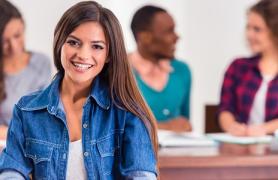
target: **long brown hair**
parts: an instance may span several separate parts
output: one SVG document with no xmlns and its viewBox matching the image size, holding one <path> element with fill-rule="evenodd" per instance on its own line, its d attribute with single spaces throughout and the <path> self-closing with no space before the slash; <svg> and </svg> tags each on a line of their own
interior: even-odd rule
<svg viewBox="0 0 278 180">
<path fill-rule="evenodd" d="M 277 49 L 278 47 L 278 1 L 276 0 L 260 0 L 259 2 L 252 6 L 249 10 L 250 12 L 254 12 L 258 14 L 262 17 L 270 31 L 274 42 L 276 46 Z"/>
<path fill-rule="evenodd" d="M 18 9 L 12 4 L 9 1 L 5 0 L 0 0 L 0 103 L 5 99 L 6 95 L 5 89 L 4 72 L 3 52 L 3 34 L 6 26 L 9 22 L 11 19 L 16 18 L 23 20 L 22 16 Z"/>
<path fill-rule="evenodd" d="M 152 141 L 156 156 L 157 158 L 157 151 L 158 147 L 156 127 L 156 120 L 142 97 L 137 86 L 128 61 L 121 28 L 119 21 L 111 11 L 102 7 L 97 3 L 93 1 L 87 1 L 81 2 L 73 6 L 65 12 L 55 28 L 54 37 L 54 62 L 58 72 L 65 73 L 61 63 L 61 49 L 66 39 L 72 31 L 81 24 L 85 22 L 92 21 L 100 23 L 104 30 L 105 35 L 109 45 L 109 50 L 108 55 L 109 61 L 104 67 L 100 74 L 109 85 L 111 98 L 113 102 L 131 112 L 140 118 L 144 123 L 147 128 Z M 120 105 L 115 102 L 120 101 Z"/>
</svg>

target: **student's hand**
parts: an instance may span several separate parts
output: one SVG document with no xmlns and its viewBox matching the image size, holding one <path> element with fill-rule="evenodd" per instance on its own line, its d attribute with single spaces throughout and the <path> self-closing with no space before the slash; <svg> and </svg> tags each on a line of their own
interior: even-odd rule
<svg viewBox="0 0 278 180">
<path fill-rule="evenodd" d="M 160 129 L 169 130 L 177 132 L 182 132 L 191 131 L 192 129 L 190 124 L 187 118 L 181 116 L 170 120 L 166 122 L 158 123 L 158 128 Z"/>
<path fill-rule="evenodd" d="M 0 140 L 6 140 L 8 127 L 3 125 L 0 125 Z"/>
<path fill-rule="evenodd" d="M 249 125 L 247 128 L 247 136 L 263 136 L 267 134 L 265 129 L 263 125 Z"/>
<path fill-rule="evenodd" d="M 245 124 L 236 122 L 232 122 L 234 123 L 230 124 L 229 128 L 227 130 L 228 133 L 235 136 L 245 136 L 249 135 L 247 133 L 247 126 Z"/>
</svg>

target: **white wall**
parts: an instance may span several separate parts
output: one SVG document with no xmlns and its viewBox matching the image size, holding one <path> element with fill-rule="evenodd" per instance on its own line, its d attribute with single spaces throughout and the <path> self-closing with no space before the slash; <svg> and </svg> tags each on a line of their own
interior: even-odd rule
<svg viewBox="0 0 278 180">
<path fill-rule="evenodd" d="M 148 3 L 161 6 L 168 10 L 173 16 L 176 21 L 177 29 L 177 33 L 181 36 L 176 53 L 177 57 L 185 60 L 191 68 L 193 77 L 191 119 L 193 123 L 194 130 L 198 132 L 203 132 L 204 106 L 209 103 L 218 104 L 219 95 L 224 71 L 233 58 L 244 55 L 248 55 L 248 51 L 245 46 L 244 33 L 246 13 L 246 9 L 257 0 L 173 0 L 169 1 L 163 0 L 159 1 L 151 0 L 98 0 L 102 5 L 112 10 L 119 19 L 122 25 L 128 51 L 135 50 L 135 44 L 129 27 L 132 16 L 136 9 Z M 27 48 L 33 50 L 43 52 L 52 58 L 52 44 L 54 28 L 59 19 L 65 10 L 79 0 L 11 0 L 23 13 L 27 25 L 26 36 Z"/>
</svg>

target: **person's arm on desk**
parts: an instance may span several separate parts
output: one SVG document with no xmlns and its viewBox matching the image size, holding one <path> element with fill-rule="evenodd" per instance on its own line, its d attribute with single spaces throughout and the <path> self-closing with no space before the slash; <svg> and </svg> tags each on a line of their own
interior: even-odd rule
<svg viewBox="0 0 278 180">
<path fill-rule="evenodd" d="M 275 120 L 272 120 L 262 124 L 263 125 L 252 125 L 248 126 L 247 131 L 248 136 L 262 136 L 268 134 L 273 134 L 276 129 L 278 129 L 278 119 L 273 119 Z"/>
<path fill-rule="evenodd" d="M 237 122 L 234 116 L 231 112 L 227 111 L 222 111 L 219 116 L 219 120 L 220 126 L 223 130 L 224 131 L 232 135 L 237 136 L 246 136 L 247 134 L 247 126 L 245 124 Z"/>
<path fill-rule="evenodd" d="M 7 136 L 7 133 L 8 127 L 4 125 L 0 125 L 0 140 L 5 140 Z"/>
<path fill-rule="evenodd" d="M 192 128 L 190 124 L 190 123 L 187 118 L 181 116 L 176 118 L 166 121 L 168 122 L 166 122 L 158 123 L 158 128 L 160 129 L 169 130 L 177 132 L 181 132 L 190 131 L 192 130 Z"/>
</svg>

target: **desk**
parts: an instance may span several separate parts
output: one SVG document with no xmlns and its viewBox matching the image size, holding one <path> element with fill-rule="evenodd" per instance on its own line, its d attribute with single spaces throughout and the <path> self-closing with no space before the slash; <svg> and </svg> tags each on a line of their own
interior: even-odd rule
<svg viewBox="0 0 278 180">
<path fill-rule="evenodd" d="M 230 144 L 220 144 L 219 147 L 205 147 L 195 148 L 197 147 L 163 148 L 159 150 L 159 162 L 161 179 L 165 180 L 169 179 L 172 180 L 212 180 L 265 180 L 278 179 L 278 145 L 273 143 L 273 144 L 242 145 Z"/>
</svg>

